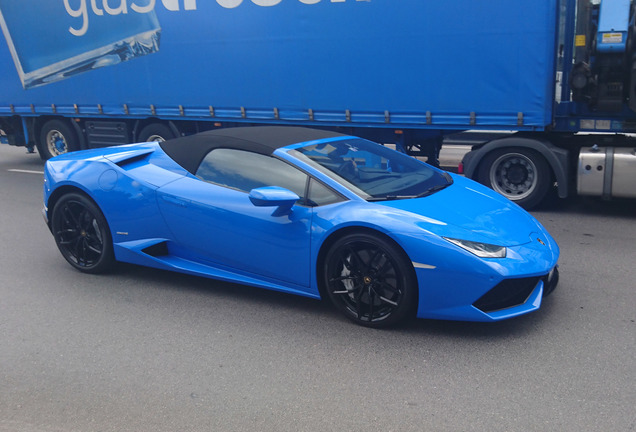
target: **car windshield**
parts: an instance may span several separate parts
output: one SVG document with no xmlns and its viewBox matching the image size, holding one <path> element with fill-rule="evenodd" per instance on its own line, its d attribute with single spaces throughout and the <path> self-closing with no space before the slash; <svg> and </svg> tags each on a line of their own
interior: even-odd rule
<svg viewBox="0 0 636 432">
<path fill-rule="evenodd" d="M 452 179 L 447 173 L 439 171 L 416 159 L 383 146 L 366 140 L 353 138 L 304 146 L 291 151 L 294 156 L 310 164 L 332 178 L 348 187 L 357 194 L 370 201 L 375 200 L 406 199 L 427 196 L 452 184 Z"/>
</svg>

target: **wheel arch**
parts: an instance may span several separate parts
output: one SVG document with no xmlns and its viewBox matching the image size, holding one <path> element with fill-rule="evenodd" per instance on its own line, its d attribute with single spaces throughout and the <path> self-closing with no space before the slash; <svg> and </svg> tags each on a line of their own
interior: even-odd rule
<svg viewBox="0 0 636 432">
<path fill-rule="evenodd" d="M 84 196 L 88 199 L 103 213 L 103 211 L 99 205 L 93 197 L 87 192 L 83 189 L 75 185 L 62 185 L 51 192 L 46 203 L 47 213 L 49 215 L 47 218 L 47 224 L 51 230 L 51 219 L 50 214 L 61 197 L 70 193 L 75 193 L 80 194 Z"/>
<path fill-rule="evenodd" d="M 546 160 L 553 176 L 557 183 L 559 197 L 564 198 L 568 196 L 569 192 L 569 166 L 568 162 L 569 154 L 568 150 L 555 146 L 548 140 L 544 138 L 539 138 L 519 136 L 513 136 L 491 141 L 478 148 L 475 149 L 466 154 L 463 159 L 464 173 L 468 178 L 475 179 L 483 159 L 496 150 L 515 147 L 529 149 L 536 151 Z"/>
<path fill-rule="evenodd" d="M 407 266 L 410 270 L 415 281 L 417 281 L 417 275 L 410 259 L 403 247 L 392 237 L 386 233 L 375 228 L 362 226 L 346 226 L 338 229 L 329 234 L 327 238 L 322 243 L 318 252 L 314 270 L 316 275 L 316 281 L 319 294 L 322 299 L 328 299 L 324 291 L 325 287 L 323 270 L 327 253 L 337 240 L 347 235 L 354 234 L 365 234 L 380 237 L 384 240 L 393 244 L 403 255 L 407 262 Z M 419 302 L 419 290 L 416 286 L 415 292 L 417 302 Z"/>
</svg>

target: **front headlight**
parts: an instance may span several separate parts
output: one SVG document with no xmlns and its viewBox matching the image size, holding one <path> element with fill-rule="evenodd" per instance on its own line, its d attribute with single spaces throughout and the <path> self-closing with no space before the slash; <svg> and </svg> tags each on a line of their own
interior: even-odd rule
<svg viewBox="0 0 636 432">
<path fill-rule="evenodd" d="M 444 239 L 481 258 L 505 258 L 507 253 L 506 247 L 484 243 L 470 241 L 458 239 L 448 238 L 444 237 Z"/>
</svg>

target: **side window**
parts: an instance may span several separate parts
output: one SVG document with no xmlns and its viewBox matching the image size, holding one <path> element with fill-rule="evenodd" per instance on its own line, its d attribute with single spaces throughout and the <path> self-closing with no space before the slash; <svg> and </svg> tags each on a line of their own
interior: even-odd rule
<svg viewBox="0 0 636 432">
<path fill-rule="evenodd" d="M 303 172 L 280 160 L 273 157 L 242 150 L 218 148 L 211 151 L 204 158 L 195 175 L 205 181 L 247 192 L 255 188 L 267 186 L 279 186 L 290 190 L 297 194 L 300 198 L 304 198 L 308 176 Z"/>
<path fill-rule="evenodd" d="M 310 205 L 315 206 L 320 206 L 335 203 L 343 200 L 343 198 L 339 195 L 321 183 L 313 179 L 310 180 L 308 199 Z"/>
</svg>

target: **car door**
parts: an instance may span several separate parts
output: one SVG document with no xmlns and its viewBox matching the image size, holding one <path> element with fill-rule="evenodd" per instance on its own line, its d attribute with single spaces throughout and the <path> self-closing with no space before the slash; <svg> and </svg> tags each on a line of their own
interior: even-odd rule
<svg viewBox="0 0 636 432">
<path fill-rule="evenodd" d="M 312 214 L 312 208 L 296 204 L 289 213 L 279 216 L 274 214 L 276 207 L 257 207 L 249 200 L 249 191 L 257 187 L 268 186 L 280 186 L 291 190 L 302 197 L 309 177 L 294 167 L 273 157 L 236 149 L 214 149 L 205 157 L 196 174 L 198 178 L 186 177 L 171 183 L 159 189 L 157 199 L 162 213 L 184 254 L 191 254 L 213 265 L 261 276 L 297 286 L 305 290 L 309 288 L 310 268 L 310 233 Z"/>
</svg>

